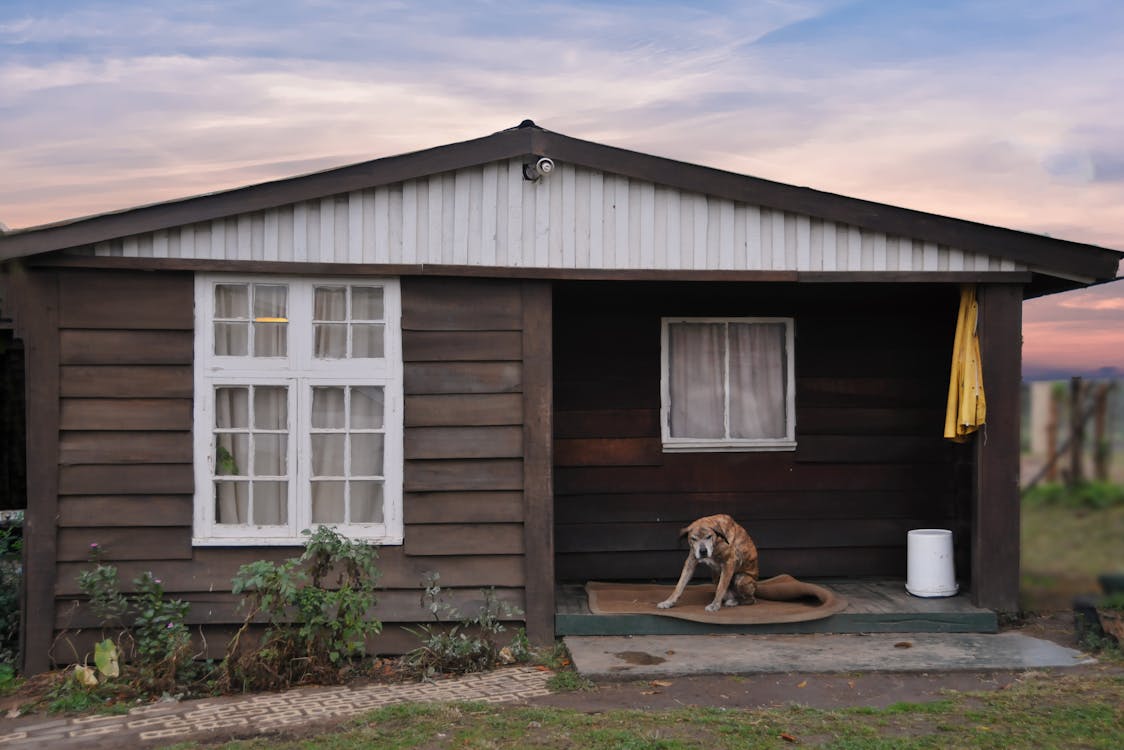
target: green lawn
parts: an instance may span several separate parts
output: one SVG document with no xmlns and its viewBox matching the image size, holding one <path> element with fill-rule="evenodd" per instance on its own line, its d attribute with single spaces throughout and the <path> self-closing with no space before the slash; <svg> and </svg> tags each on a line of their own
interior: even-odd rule
<svg viewBox="0 0 1124 750">
<path fill-rule="evenodd" d="M 1024 609 L 1038 611 L 1070 609 L 1074 595 L 1099 592 L 1097 575 L 1108 572 L 1124 572 L 1124 505 L 1098 510 L 1077 509 L 1058 505 L 1024 505 L 1022 511 L 1022 605 Z"/>
</svg>

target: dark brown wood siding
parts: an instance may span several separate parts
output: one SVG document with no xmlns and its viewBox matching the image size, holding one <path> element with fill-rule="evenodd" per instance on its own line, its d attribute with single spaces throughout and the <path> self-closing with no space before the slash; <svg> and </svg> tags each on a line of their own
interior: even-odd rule
<svg viewBox="0 0 1124 750">
<path fill-rule="evenodd" d="M 677 531 L 692 518 L 727 512 L 745 525 L 760 547 L 763 576 L 784 572 L 799 576 L 906 576 L 906 531 L 921 527 L 953 528 L 956 536 L 959 573 L 968 574 L 970 479 L 970 454 L 941 438 L 957 300 L 956 287 L 879 285 L 627 284 L 573 283 L 555 287 L 555 503 L 557 574 L 560 580 L 618 578 L 663 579 L 676 577 L 684 552 Z M 795 318 L 797 450 L 788 452 L 663 453 L 660 438 L 660 316 L 779 316 Z"/>
<path fill-rule="evenodd" d="M 59 272 L 59 400 L 57 574 L 54 580 L 54 628 L 71 632 L 96 625 L 80 598 L 76 577 L 88 564 L 90 545 L 97 542 L 104 560 L 116 564 L 125 582 L 148 570 L 162 579 L 169 594 L 192 603 L 188 620 L 218 637 L 241 618 L 229 583 L 240 565 L 260 559 L 279 561 L 297 553 L 293 547 L 192 547 L 192 502 L 193 278 L 191 274 L 73 269 Z M 450 602 L 473 614 L 485 587 L 495 587 L 498 597 L 526 610 L 524 553 L 523 282 L 410 278 L 402 280 L 405 399 L 405 544 L 380 550 L 383 592 L 375 612 L 387 629 L 375 647 L 397 652 L 411 645 L 398 626 L 430 619 L 418 596 L 426 572 L 437 571 Z M 74 658 L 64 645 L 55 647 L 60 660 Z"/>
</svg>

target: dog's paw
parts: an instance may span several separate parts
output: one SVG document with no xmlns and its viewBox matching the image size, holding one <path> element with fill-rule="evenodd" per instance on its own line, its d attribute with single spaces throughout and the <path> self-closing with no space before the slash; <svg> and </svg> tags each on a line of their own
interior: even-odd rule
<svg viewBox="0 0 1124 750">
<path fill-rule="evenodd" d="M 671 608 L 675 605 L 675 601 L 671 600 L 666 600 L 656 604 L 657 608 L 663 609 L 667 609 Z"/>
<path fill-rule="evenodd" d="M 713 602 L 705 606 L 705 610 L 712 613 L 720 610 L 722 606 L 722 602 Z"/>
</svg>

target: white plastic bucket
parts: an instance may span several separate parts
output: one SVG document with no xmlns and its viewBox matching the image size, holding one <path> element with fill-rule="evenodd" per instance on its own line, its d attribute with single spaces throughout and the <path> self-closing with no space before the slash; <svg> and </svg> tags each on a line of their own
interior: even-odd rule
<svg viewBox="0 0 1124 750">
<path fill-rule="evenodd" d="M 906 589 L 910 594 L 920 597 L 945 597 L 955 595 L 958 591 L 954 570 L 952 531 L 943 529 L 916 529 L 908 532 L 907 539 L 907 551 L 908 557 Z"/>
</svg>

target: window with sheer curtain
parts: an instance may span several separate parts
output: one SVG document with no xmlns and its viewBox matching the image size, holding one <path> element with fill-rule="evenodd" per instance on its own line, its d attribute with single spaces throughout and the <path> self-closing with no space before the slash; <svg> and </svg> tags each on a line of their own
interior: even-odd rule
<svg viewBox="0 0 1124 750">
<path fill-rule="evenodd" d="M 794 415 L 793 324 L 790 318 L 667 318 L 662 321 L 662 434 L 665 451 L 737 450 L 788 450 L 795 447 Z"/>
<path fill-rule="evenodd" d="M 396 279 L 317 280 L 269 277 L 236 277 L 216 274 L 196 276 L 195 408 L 196 481 L 195 538 L 196 544 L 299 544 L 302 530 L 326 523 L 351 536 L 393 545 L 402 541 L 402 405 L 399 286 Z"/>
</svg>

